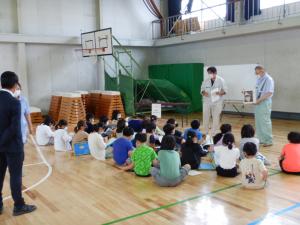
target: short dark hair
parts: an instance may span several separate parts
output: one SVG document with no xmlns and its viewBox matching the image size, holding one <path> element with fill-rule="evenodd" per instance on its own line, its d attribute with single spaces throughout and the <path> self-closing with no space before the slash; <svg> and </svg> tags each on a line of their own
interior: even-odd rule
<svg viewBox="0 0 300 225">
<path fill-rule="evenodd" d="M 134 134 L 134 130 L 133 129 L 129 127 L 125 127 L 123 130 L 123 136 L 129 137 L 133 135 Z"/>
<path fill-rule="evenodd" d="M 118 120 L 118 114 L 120 114 L 120 111 L 118 110 L 114 110 L 112 113 L 112 120 Z"/>
<path fill-rule="evenodd" d="M 230 151 L 233 147 L 234 142 L 235 144 L 235 139 L 233 134 L 231 133 L 226 133 L 223 138 L 223 143 L 226 147 L 227 145 L 229 150 L 230 148 Z"/>
<path fill-rule="evenodd" d="M 153 122 L 151 122 L 145 125 L 147 126 L 145 128 L 147 133 L 152 133 L 156 128 L 156 124 Z"/>
<path fill-rule="evenodd" d="M 144 133 L 137 133 L 135 136 L 135 140 L 141 142 L 141 143 L 145 143 L 147 140 L 147 135 Z"/>
<path fill-rule="evenodd" d="M 153 122 L 157 120 L 158 119 L 156 115 L 151 115 L 150 118 L 151 122 Z"/>
<path fill-rule="evenodd" d="M 175 128 L 176 127 L 172 124 L 168 123 L 164 125 L 163 130 L 166 136 L 167 135 L 172 135 L 173 132 Z"/>
<path fill-rule="evenodd" d="M 290 142 L 291 143 L 296 144 L 300 144 L 300 133 L 298 132 L 290 132 L 288 135 L 288 139 Z"/>
<path fill-rule="evenodd" d="M 98 123 L 94 125 L 93 126 L 93 131 L 95 132 L 99 132 L 100 127 L 101 128 L 104 129 L 105 128 L 104 124 L 100 122 L 101 123 Z"/>
<path fill-rule="evenodd" d="M 175 126 L 176 128 L 178 125 L 179 124 L 175 122 L 177 121 L 173 118 L 169 118 L 166 123 L 169 124 L 171 124 Z"/>
<path fill-rule="evenodd" d="M 195 132 L 191 130 L 187 132 L 187 139 L 185 143 L 187 146 L 188 146 L 193 144 L 193 140 L 196 136 L 197 138 L 197 136 L 196 132 Z"/>
<path fill-rule="evenodd" d="M 241 137 L 244 138 L 250 138 L 254 137 L 255 133 L 255 131 L 252 125 L 248 124 L 247 124 L 243 126 L 241 130 Z"/>
<path fill-rule="evenodd" d="M 100 122 L 107 123 L 107 122 L 109 119 L 107 116 L 103 115 L 102 115 L 99 120 Z"/>
<path fill-rule="evenodd" d="M 191 123 L 191 128 L 194 129 L 199 129 L 200 125 L 200 121 L 198 120 L 193 120 Z"/>
<path fill-rule="evenodd" d="M 95 118 L 93 113 L 88 112 L 86 115 L 86 121 L 90 121 L 88 120 L 93 119 Z"/>
<path fill-rule="evenodd" d="M 55 123 L 52 118 L 48 115 L 47 114 L 44 118 L 43 124 L 49 126 L 50 126 L 51 123 L 53 125 Z"/>
<path fill-rule="evenodd" d="M 2 73 L 1 78 L 1 84 L 2 88 L 7 89 L 12 89 L 14 86 L 19 84 L 19 80 L 17 75 L 15 75 L 17 74 L 11 71 L 6 71 Z"/>
<path fill-rule="evenodd" d="M 60 119 L 57 125 L 57 127 L 67 126 L 68 124 L 68 122 L 66 120 L 62 119 L 61 121 Z"/>
<path fill-rule="evenodd" d="M 257 148 L 256 144 L 255 144 L 251 142 L 246 142 L 248 143 L 245 143 L 243 148 L 243 152 L 247 154 L 245 155 L 251 156 L 255 156 L 257 152 Z"/>
<path fill-rule="evenodd" d="M 174 136 L 172 135 L 166 135 L 162 138 L 161 147 L 160 149 L 163 150 L 174 150 L 176 145 L 176 141 Z"/>
<path fill-rule="evenodd" d="M 212 66 L 213 67 L 209 67 L 207 70 L 208 73 L 211 73 L 216 74 L 217 72 L 217 71 L 216 67 Z"/>
<path fill-rule="evenodd" d="M 229 124 L 222 124 L 220 128 L 221 133 L 224 134 L 232 131 L 232 126 Z"/>
<path fill-rule="evenodd" d="M 124 128 L 126 127 L 126 123 L 125 119 L 121 119 L 123 118 L 119 119 L 117 123 L 117 127 L 116 132 L 119 133 L 123 132 Z"/>
</svg>

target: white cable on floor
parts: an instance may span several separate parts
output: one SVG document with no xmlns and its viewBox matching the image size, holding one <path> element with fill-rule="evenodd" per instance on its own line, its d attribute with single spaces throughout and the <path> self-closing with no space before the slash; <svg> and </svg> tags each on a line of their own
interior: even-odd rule
<svg viewBox="0 0 300 225">
<path fill-rule="evenodd" d="M 23 193 L 36 187 L 48 179 L 48 178 L 52 173 L 52 168 L 50 164 L 47 161 L 42 153 L 42 152 L 38 145 L 37 145 L 35 140 L 33 136 L 31 135 L 30 134 L 30 138 L 34 145 L 37 151 L 37 152 L 42 160 L 42 163 L 46 165 L 48 167 L 48 171 L 47 175 L 40 180 L 36 183 L 22 191 L 22 193 Z M 13 197 L 9 196 L 6 196 L 8 197 L 3 198 L 3 201 L 7 200 Z"/>
</svg>

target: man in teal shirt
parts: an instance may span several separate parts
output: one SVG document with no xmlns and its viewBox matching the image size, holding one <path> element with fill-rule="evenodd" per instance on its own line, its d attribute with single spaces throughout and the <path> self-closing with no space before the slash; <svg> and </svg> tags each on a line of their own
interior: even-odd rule
<svg viewBox="0 0 300 225">
<path fill-rule="evenodd" d="M 255 111 L 255 122 L 257 138 L 258 138 L 261 144 L 265 147 L 271 146 L 273 144 L 272 129 L 271 113 L 272 109 L 272 99 L 274 92 L 274 81 L 272 77 L 268 74 L 262 66 L 258 66 L 255 68 L 255 72 L 258 77 L 256 84 L 256 101 L 255 106 L 256 104 Z"/>
</svg>

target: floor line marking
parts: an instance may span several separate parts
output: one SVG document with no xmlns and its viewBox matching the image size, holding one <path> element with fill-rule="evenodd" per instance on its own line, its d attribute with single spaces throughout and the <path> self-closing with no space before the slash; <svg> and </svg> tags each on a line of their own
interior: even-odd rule
<svg viewBox="0 0 300 225">
<path fill-rule="evenodd" d="M 48 173 L 40 180 L 36 183 L 22 191 L 22 193 L 26 193 L 25 192 L 32 189 L 36 187 L 48 179 L 52 173 L 52 168 L 51 166 L 45 158 L 41 151 L 41 150 L 37 144 L 36 143 L 33 136 L 31 135 L 30 134 L 30 138 L 34 145 L 37 151 L 37 152 L 42 160 L 43 164 L 45 164 L 48 168 Z M 5 201 L 12 198 L 12 196 L 8 196 L 4 198 L 3 197 L 3 201 Z"/>
<path fill-rule="evenodd" d="M 221 192 L 229 189 L 234 188 L 241 185 L 243 183 L 237 183 L 239 184 L 234 184 L 229 186 L 218 189 L 215 190 L 210 192 L 188 198 L 175 202 L 164 205 L 156 208 L 152 208 L 152 209 L 125 217 L 110 221 L 111 222 L 104 223 L 101 225 L 106 225 L 115 224 L 121 222 L 138 217 L 151 213 L 157 211 L 175 206 L 190 201 L 212 195 L 213 194 Z M 269 175 L 269 177 L 272 176 L 282 173 L 279 171 Z"/>
<path fill-rule="evenodd" d="M 268 219 L 273 218 L 277 216 L 283 215 L 284 214 L 297 208 L 300 208 L 300 203 L 297 203 L 293 205 L 280 210 L 274 213 L 267 214 L 267 215 L 254 221 L 249 223 L 248 225 L 256 225 L 261 223 L 262 222 L 263 222 Z"/>
<path fill-rule="evenodd" d="M 39 163 L 34 163 L 23 165 L 23 167 L 27 167 L 32 166 L 44 164 L 44 162 L 37 162 Z"/>
</svg>

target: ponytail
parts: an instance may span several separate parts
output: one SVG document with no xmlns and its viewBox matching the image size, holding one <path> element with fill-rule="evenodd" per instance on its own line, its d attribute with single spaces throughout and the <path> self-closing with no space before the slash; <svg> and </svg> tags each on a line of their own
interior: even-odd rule
<svg viewBox="0 0 300 225">
<path fill-rule="evenodd" d="M 74 129 L 74 132 L 77 133 L 82 127 L 86 127 L 86 122 L 82 120 L 78 121 L 77 125 Z"/>
<path fill-rule="evenodd" d="M 77 126 L 74 128 L 74 132 L 77 133 L 79 130 Z"/>
<path fill-rule="evenodd" d="M 191 146 L 193 144 L 193 140 L 196 136 L 196 133 L 193 131 L 188 131 L 187 136 L 186 142 L 184 143 L 188 146 Z"/>
<path fill-rule="evenodd" d="M 234 135 L 231 133 L 226 133 L 223 138 L 223 145 L 227 146 L 229 150 L 232 150 L 233 149 L 234 141 L 235 143 Z"/>
</svg>

